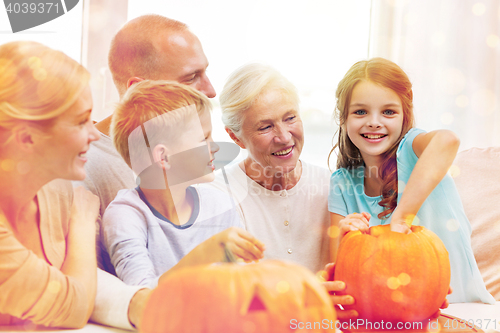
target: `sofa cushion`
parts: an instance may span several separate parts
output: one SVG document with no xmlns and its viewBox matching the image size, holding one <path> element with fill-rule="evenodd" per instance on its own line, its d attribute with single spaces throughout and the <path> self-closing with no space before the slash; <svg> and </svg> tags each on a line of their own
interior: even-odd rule
<svg viewBox="0 0 500 333">
<path fill-rule="evenodd" d="M 451 170 L 467 216 L 472 226 L 472 234 L 471 239 L 473 251 L 480 271 L 487 289 L 498 302 L 500 298 L 500 147 L 493 147 L 489 148 L 473 148 L 459 153 Z"/>
</svg>

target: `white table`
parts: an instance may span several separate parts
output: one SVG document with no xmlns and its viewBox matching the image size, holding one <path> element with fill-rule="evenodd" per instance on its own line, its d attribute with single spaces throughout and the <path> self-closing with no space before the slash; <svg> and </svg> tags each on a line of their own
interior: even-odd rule
<svg viewBox="0 0 500 333">
<path fill-rule="evenodd" d="M 500 302 L 495 303 L 497 304 L 490 305 L 479 303 L 459 303 L 451 304 L 447 309 L 441 310 L 441 312 L 456 317 L 463 319 L 466 321 L 473 320 L 475 325 L 486 332 L 500 331 Z"/>
<path fill-rule="evenodd" d="M 75 333 L 79 332 L 90 333 L 133 333 L 133 331 L 124 330 L 105 326 L 100 325 L 92 323 L 88 323 L 85 327 L 81 329 L 71 330 L 60 329 L 48 328 L 38 326 L 30 327 L 26 327 L 21 325 L 17 326 L 0 326 L 0 332 L 28 332 L 39 331 L 47 333 L 75 332 Z"/>
<path fill-rule="evenodd" d="M 466 320 L 474 320 L 475 325 L 479 327 L 479 319 L 481 322 L 482 330 L 486 332 L 500 332 L 500 302 L 498 302 L 494 305 L 490 305 L 478 303 L 461 303 L 451 304 L 447 309 L 441 310 L 443 313 Z M 66 331 L 70 332 L 99 333 L 130 333 L 131 331 L 108 327 L 90 323 L 83 328 L 78 330 L 61 330 L 39 327 L 35 328 L 23 327 L 10 327 L 0 326 L 0 332 L 38 331 L 42 331 L 48 333 L 60 333 Z"/>
</svg>

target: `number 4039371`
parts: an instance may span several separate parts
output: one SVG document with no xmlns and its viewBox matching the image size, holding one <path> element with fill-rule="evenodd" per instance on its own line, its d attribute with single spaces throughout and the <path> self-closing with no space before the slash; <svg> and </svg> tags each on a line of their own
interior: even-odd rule
<svg viewBox="0 0 500 333">
<path fill-rule="evenodd" d="M 467 328 L 467 326 L 475 328 L 484 329 L 488 330 L 490 329 L 497 330 L 497 324 L 496 320 L 492 319 L 480 319 L 472 320 L 474 319 L 466 320 L 462 320 L 452 319 L 454 320 L 447 319 L 443 326 L 448 329 L 463 329 Z"/>
<path fill-rule="evenodd" d="M 30 14 L 39 13 L 48 13 L 52 12 L 59 13 L 59 3 L 52 3 L 9 3 L 6 8 L 7 13 L 23 14 L 32 13 Z"/>
</svg>

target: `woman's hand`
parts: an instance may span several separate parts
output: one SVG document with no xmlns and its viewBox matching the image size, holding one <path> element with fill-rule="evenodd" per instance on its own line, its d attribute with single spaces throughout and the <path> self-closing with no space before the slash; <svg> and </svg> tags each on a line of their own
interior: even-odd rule
<svg viewBox="0 0 500 333">
<path fill-rule="evenodd" d="M 341 220 L 339 222 L 340 233 L 340 237 L 342 237 L 350 231 L 354 231 L 358 230 L 363 233 L 367 233 L 369 228 L 369 222 L 371 215 L 366 212 L 360 213 L 362 214 L 356 213 L 350 214 L 346 216 Z"/>
<path fill-rule="evenodd" d="M 445 298 L 445 299 L 440 307 L 440 309 L 445 309 L 449 306 L 449 302 L 447 298 Z M 447 293 L 448 295 L 452 293 L 453 290 L 452 289 L 450 285 Z"/>
<path fill-rule="evenodd" d="M 132 298 L 129 304 L 128 311 L 128 317 L 130 322 L 135 328 L 140 329 L 140 326 L 143 314 L 144 309 L 151 294 L 153 290 L 145 288 L 140 290 L 136 292 Z"/>
<path fill-rule="evenodd" d="M 98 217 L 100 205 L 99 204 L 99 198 L 81 186 L 78 186 L 73 191 L 73 203 L 71 211 L 70 231 L 74 224 L 78 224 L 82 223 L 87 225 L 92 224 L 95 228 L 95 223 Z"/>
<path fill-rule="evenodd" d="M 245 230 L 235 227 L 231 227 L 217 234 L 218 245 L 223 247 L 225 246 L 229 250 L 237 257 L 242 259 L 246 262 L 256 261 L 263 258 L 263 252 L 265 249 L 265 245 Z"/>
<path fill-rule="evenodd" d="M 335 267 L 335 263 L 330 263 L 325 266 L 325 270 L 328 276 L 328 281 L 322 283 L 325 288 L 326 288 L 330 295 L 330 298 L 336 310 L 337 314 L 337 318 L 342 321 L 352 319 L 359 317 L 357 311 L 353 310 L 344 310 L 342 306 L 354 304 L 355 301 L 353 297 L 349 295 L 336 295 L 336 293 L 341 291 L 345 289 L 345 283 L 342 281 L 333 281 Z"/>
<path fill-rule="evenodd" d="M 449 302 L 447 298 L 445 298 L 445 299 L 441 306 L 440 305 L 440 309 L 445 309 L 449 306 Z M 433 318 L 438 318 L 442 311 L 438 310 L 430 317 Z M 452 289 L 450 285 L 448 292 L 448 295 L 452 293 Z"/>
</svg>

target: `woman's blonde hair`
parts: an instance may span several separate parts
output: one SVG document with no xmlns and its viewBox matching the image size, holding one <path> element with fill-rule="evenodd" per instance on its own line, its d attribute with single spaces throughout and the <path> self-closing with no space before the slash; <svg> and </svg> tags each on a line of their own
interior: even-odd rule
<svg viewBox="0 0 500 333">
<path fill-rule="evenodd" d="M 148 151 L 145 144 L 145 137 L 142 129 L 143 125 L 149 122 L 147 134 L 148 145 L 152 147 L 167 140 L 172 135 L 179 135 L 178 131 L 171 130 L 175 127 L 178 127 L 192 116 L 187 107 L 193 105 L 196 110 L 195 115 L 201 115 L 206 111 L 210 111 L 212 106 L 208 98 L 200 92 L 188 86 L 172 81 L 158 80 L 160 81 L 144 80 L 135 84 L 128 89 L 112 116 L 110 131 L 114 146 L 128 165 L 138 174 L 144 169 L 144 161 L 149 161 Z M 177 110 L 181 112 L 172 112 Z"/>
<path fill-rule="evenodd" d="M 78 98 L 88 85 L 90 78 L 89 72 L 81 65 L 63 53 L 52 49 L 39 43 L 27 41 L 18 41 L 0 45 L 0 131 L 8 132 L 22 123 L 28 123 L 42 129 L 50 128 L 57 117 L 65 112 Z"/>
<path fill-rule="evenodd" d="M 357 84 L 362 81 L 368 81 L 393 90 L 401 100 L 403 112 L 403 122 L 401 134 L 392 147 L 385 154 L 379 173 L 382 180 L 382 199 L 379 203 L 385 210 L 377 217 L 386 219 L 396 207 L 398 194 L 396 153 L 399 143 L 404 136 L 414 125 L 412 84 L 404 71 L 396 64 L 384 58 L 371 58 L 373 59 L 357 62 L 351 67 L 339 84 L 336 93 L 337 103 L 335 113 L 335 118 L 339 126 L 338 135 L 338 141 L 329 154 L 329 158 L 338 146 L 339 150 L 337 161 L 337 168 L 353 169 L 365 165 L 360 152 L 347 135 L 346 124 L 352 92 Z"/>
<path fill-rule="evenodd" d="M 298 93 L 296 87 L 278 71 L 270 66 L 258 63 L 252 63 L 243 66 L 234 71 L 228 79 L 220 95 L 220 102 L 222 114 L 222 120 L 226 127 L 237 134 L 241 129 L 244 112 L 250 108 L 263 93 L 274 89 L 281 92 L 297 104 L 299 103 Z"/>
</svg>

